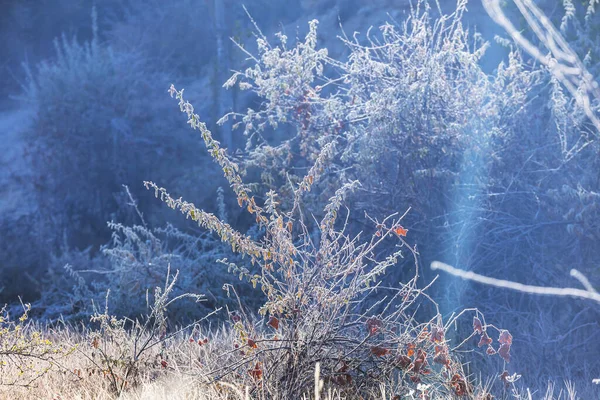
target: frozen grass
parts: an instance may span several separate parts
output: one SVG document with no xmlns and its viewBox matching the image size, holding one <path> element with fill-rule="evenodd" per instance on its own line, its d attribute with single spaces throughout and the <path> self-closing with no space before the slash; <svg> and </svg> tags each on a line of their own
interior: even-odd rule
<svg viewBox="0 0 600 400">
<path fill-rule="evenodd" d="M 67 326 L 56 329 L 37 327 L 44 329 L 53 343 L 76 350 L 68 355 L 57 357 L 52 368 L 26 387 L 10 385 L 0 387 L 0 398 L 75 400 L 144 399 L 175 399 L 219 399 L 260 399 L 285 398 L 275 393 L 266 393 L 258 386 L 248 385 L 242 377 L 231 376 L 220 379 L 206 379 L 206 372 L 215 368 L 220 355 L 235 341 L 235 332 L 221 328 L 208 332 L 197 331 L 192 342 L 188 334 L 180 334 L 166 342 L 164 347 L 145 355 L 140 361 L 140 368 L 135 379 L 135 385 L 128 385 L 119 396 L 115 392 L 109 375 L 97 367 L 98 349 L 94 348 L 94 332 L 87 330 L 83 331 Z M 516 385 L 509 391 L 515 399 L 565 400 L 586 399 L 592 398 L 577 393 L 576 388 L 567 381 L 559 384 L 550 382 L 547 387 L 539 390 L 520 389 Z M 329 400 L 356 399 L 355 395 L 325 382 L 322 375 L 317 373 L 316 364 L 312 371 L 307 371 L 312 377 L 312 387 L 292 398 Z M 421 399 L 418 391 L 403 397 L 395 397 L 388 386 L 381 384 L 364 397 L 370 399 Z M 20 376 L 20 371 L 16 366 L 2 368 L 3 379 Z M 119 352 L 118 344 L 112 343 L 103 349 L 109 353 Z M 466 399 L 487 400 L 493 397 L 471 395 L 460 398 Z M 163 366 L 160 360 L 160 354 L 168 354 L 167 365 Z M 431 395 L 430 399 L 449 399 L 453 397 Z M 199 345 L 196 339 L 208 338 L 208 343 Z"/>
</svg>

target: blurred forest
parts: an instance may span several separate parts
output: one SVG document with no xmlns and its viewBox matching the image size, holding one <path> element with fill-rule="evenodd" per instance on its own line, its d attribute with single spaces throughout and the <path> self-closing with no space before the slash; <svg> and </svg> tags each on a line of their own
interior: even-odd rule
<svg viewBox="0 0 600 400">
<path fill-rule="evenodd" d="M 362 186 L 346 198 L 352 232 L 376 230 L 364 214 L 378 220 L 393 212 L 408 212 L 402 223 L 419 255 L 422 287 L 438 274 L 427 267 L 434 259 L 487 276 L 547 287 L 580 286 L 568 273 L 575 268 L 600 288 L 600 134 L 561 82 L 519 47 L 487 14 L 480 0 L 458 1 L 461 24 L 450 24 L 438 32 L 434 22 L 402 29 L 411 8 L 410 0 L 286 0 L 0 0 L 0 303 L 32 302 L 32 312 L 47 321 L 86 319 L 92 311 L 92 299 L 101 303 L 110 288 L 113 312 L 132 317 L 146 310 L 145 291 L 163 283 L 167 266 L 180 271 L 177 293 L 191 291 L 208 295 L 202 306 L 174 308 L 170 317 L 177 321 L 192 319 L 220 305 L 235 303 L 221 288 L 230 281 L 249 307 L 261 303 L 262 297 L 215 260 L 242 261 L 227 244 L 166 207 L 142 183 L 150 180 L 213 214 L 255 239 L 264 233 L 239 207 L 223 174 L 205 150 L 200 135 L 191 130 L 167 92 L 171 84 L 181 88 L 221 145 L 237 160 L 261 205 L 271 189 L 288 196 L 327 144 L 336 141 L 336 151 L 322 177 L 305 200 L 305 208 L 317 218 L 342 182 L 357 179 Z M 473 283 L 442 274 L 428 291 L 445 317 L 476 306 L 492 323 L 512 331 L 514 341 L 510 372 L 522 374 L 522 386 L 545 388 L 547 380 L 574 382 L 580 393 L 600 393 L 590 380 L 600 377 L 600 306 L 580 299 L 561 299 L 517 293 Z M 600 14 L 589 11 L 596 1 L 536 1 L 595 78 L 600 77 Z M 501 370 L 495 361 L 475 353 L 467 355 L 470 369 L 485 376 Z M 426 13 L 431 20 L 457 9 L 456 0 L 430 0 Z M 506 12 L 530 41 L 540 43 L 514 5 L 507 1 Z M 407 279 L 408 257 L 388 272 L 385 283 L 390 286 Z M 451 333 L 459 338 L 471 329 L 468 321 Z M 306 39 L 316 18 L 315 43 Z M 595 99 L 590 107 L 597 113 L 600 105 Z"/>
</svg>

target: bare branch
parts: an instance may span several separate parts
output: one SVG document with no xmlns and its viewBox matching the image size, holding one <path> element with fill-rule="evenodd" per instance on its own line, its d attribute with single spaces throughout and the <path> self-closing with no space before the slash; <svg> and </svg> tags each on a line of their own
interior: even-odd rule
<svg viewBox="0 0 600 400">
<path fill-rule="evenodd" d="M 571 288 L 562 288 L 546 287 L 527 285 L 515 282 L 483 276 L 470 271 L 461 270 L 444 263 L 437 261 L 431 263 L 432 270 L 442 270 L 450 274 L 461 278 L 496 287 L 510 289 L 524 293 L 533 294 L 557 296 L 564 296 L 582 298 L 592 300 L 600 303 L 600 296 L 597 292 Z"/>
</svg>

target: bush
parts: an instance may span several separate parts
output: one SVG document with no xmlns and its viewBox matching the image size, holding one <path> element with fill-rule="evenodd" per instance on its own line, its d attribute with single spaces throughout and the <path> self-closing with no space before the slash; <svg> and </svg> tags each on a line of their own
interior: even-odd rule
<svg viewBox="0 0 600 400">
<path fill-rule="evenodd" d="M 170 321 L 176 321 L 180 324 L 196 320 L 218 307 L 235 305 L 219 288 L 231 281 L 231 275 L 217 266 L 216 260 L 222 258 L 239 259 L 212 234 L 207 232 L 193 235 L 184 232 L 169 223 L 163 228 L 151 229 L 142 216 L 140 225 L 126 226 L 120 223 L 109 222 L 108 226 L 113 233 L 110 242 L 102 246 L 100 253 L 92 254 L 91 249 L 79 250 L 63 245 L 58 255 L 53 256 L 49 263 L 43 287 L 47 288 L 35 304 L 35 308 L 45 321 L 63 320 L 72 322 L 85 319 L 95 311 L 94 306 L 110 291 L 111 312 L 115 315 L 134 319 L 145 314 L 148 305 L 147 293 L 162 285 L 170 271 L 177 271 L 180 278 L 172 290 L 172 295 L 179 296 L 189 292 L 202 293 L 207 295 L 202 303 L 192 307 L 182 303 L 176 303 L 170 306 L 166 315 Z M 244 296 L 246 306 L 252 306 L 262 299 L 245 286 L 235 285 L 236 290 Z M 141 214 L 129 190 L 126 186 L 124 191 L 129 198 L 129 203 L 141 218 Z M 222 195 L 218 195 L 220 217 L 226 219 Z"/>
<path fill-rule="evenodd" d="M 40 63 L 30 74 L 30 80 L 24 101 L 36 111 L 31 127 L 26 133 L 27 156 L 32 168 L 31 185 L 37 199 L 38 224 L 44 225 L 47 230 L 41 237 L 61 238 L 66 233 L 68 245 L 78 248 L 98 246 L 104 242 L 108 234 L 105 222 L 118 217 L 126 218 L 117 196 L 122 184 L 131 184 L 135 194 L 142 180 L 150 177 L 162 181 L 177 181 L 176 177 L 184 172 L 186 163 L 194 152 L 194 146 L 184 138 L 178 139 L 172 132 L 172 121 L 162 116 L 165 103 L 156 97 L 155 86 L 165 81 L 165 76 L 148 67 L 146 61 L 134 52 L 118 52 L 99 43 L 96 35 L 92 41 L 80 44 L 74 39 L 63 38 L 55 41 L 56 59 Z M 58 248 L 56 240 L 48 250 Z M 141 203 L 140 208 L 146 212 L 145 204 Z"/>
<path fill-rule="evenodd" d="M 307 217 L 301 203 L 302 198 L 321 177 L 332 153 L 333 143 L 325 146 L 299 184 L 294 187 L 287 211 L 274 191 L 269 191 L 262 205 L 257 202 L 240 175 L 238 165 L 231 160 L 196 114 L 192 105 L 183 99 L 183 93 L 171 86 L 170 93 L 178 98 L 181 111 L 187 113 L 189 125 L 199 130 L 209 152 L 222 169 L 240 205 L 253 216 L 264 235 L 258 241 L 239 232 L 215 216 L 181 199 L 174 199 L 165 189 L 146 181 L 146 186 L 171 208 L 178 210 L 204 228 L 216 233 L 236 252 L 248 257 L 256 272 L 241 264 L 221 260 L 230 270 L 260 289 L 266 297 L 266 302 L 258 311 L 264 322 L 256 321 L 248 313 L 236 292 L 241 310 L 229 313 L 234 339 L 233 350 L 211 360 L 216 368 L 204 373 L 210 377 L 241 376 L 243 382 L 262 395 L 288 398 L 307 391 L 312 385 L 312 367 L 316 364 L 329 385 L 352 395 L 372 396 L 382 384 L 398 395 L 425 391 L 436 397 L 488 396 L 483 388 L 472 386 L 447 343 L 446 331 L 454 320 L 445 325 L 437 312 L 429 322 L 419 325 L 412 316 L 424 291 L 416 287 L 419 270 L 416 251 L 404 240 L 408 231 L 401 226 L 403 216 L 392 215 L 380 221 L 372 220 L 377 230 L 369 237 L 348 235 L 348 216 L 344 219 L 341 210 L 345 197 L 359 186 L 357 181 L 348 182 L 339 188 L 325 206 L 323 219 L 315 223 Z M 415 266 L 414 277 L 396 287 L 383 284 L 380 278 L 395 265 L 405 252 L 412 256 Z M 512 337 L 506 330 L 499 330 L 501 347 L 497 353 L 508 362 Z M 476 317 L 475 331 L 488 346 L 492 342 L 487 333 L 491 325 L 485 325 Z M 397 241 L 396 250 L 387 257 L 380 254 L 376 249 L 389 240 Z M 495 354 L 496 350 L 490 347 L 487 354 Z"/>
<path fill-rule="evenodd" d="M 480 63 L 489 45 L 462 25 L 467 2 L 461 0 L 452 14 L 437 16 L 427 1 L 418 1 L 403 24 L 384 24 L 376 34 L 340 38 L 349 50 L 347 59 L 331 59 L 327 49 L 317 47 L 317 21 L 312 21 L 305 39 L 291 45 L 285 35 L 278 35 L 278 44 L 271 44 L 265 36 L 258 35 L 256 54 L 249 58 L 249 66 L 234 73 L 225 86 L 253 91 L 263 100 L 258 107 L 225 115 L 220 121 L 244 130 L 250 159 L 243 166 L 261 170 L 264 187 L 289 193 L 290 182 L 300 184 L 304 170 L 334 140 L 339 148 L 312 198 L 304 198 L 310 212 L 320 216 L 319 207 L 335 192 L 336 180 L 357 179 L 363 183 L 351 209 L 378 215 L 394 212 L 400 204 L 412 208 L 404 223 L 413 232 L 424 263 L 438 259 L 490 276 L 535 281 L 556 287 L 565 275 L 564 265 L 579 268 L 592 278 L 598 275 L 593 268 L 600 254 L 592 239 L 598 236 L 593 199 L 600 191 L 598 179 L 585 171 L 597 170 L 597 134 L 585 112 L 547 68 L 531 62 L 511 41 L 497 40 L 508 48 L 508 58 L 491 74 L 485 73 Z M 482 290 L 444 279 L 436 294 L 444 297 L 443 310 L 449 312 L 466 304 L 477 304 L 490 318 L 518 326 L 521 331 L 540 331 L 533 321 L 543 319 L 553 323 L 528 339 L 528 349 L 537 349 L 549 330 L 570 331 L 574 325 L 586 330 L 572 342 L 586 343 L 585 336 L 594 335 L 597 313 L 577 304 L 572 312 L 557 315 L 536 301 L 525 306 L 522 299 L 494 290 Z M 551 363 L 536 350 L 523 358 L 536 365 L 564 365 L 558 351 L 548 344 L 547 350 L 557 358 Z M 404 269 L 396 269 L 388 278 L 390 282 L 406 279 Z M 584 363 L 571 358 L 569 364 L 583 374 L 589 369 Z M 516 323 L 513 309 L 523 309 L 523 315 Z M 596 49 L 591 47 L 587 63 L 592 62 Z M 355 230 L 369 229 L 355 222 L 352 226 Z M 556 374 L 552 366 L 539 374 Z M 569 317 L 583 311 L 577 321 Z M 597 111 L 598 103 L 592 98 L 592 108 Z M 565 339 L 564 346 L 575 345 Z"/>
</svg>

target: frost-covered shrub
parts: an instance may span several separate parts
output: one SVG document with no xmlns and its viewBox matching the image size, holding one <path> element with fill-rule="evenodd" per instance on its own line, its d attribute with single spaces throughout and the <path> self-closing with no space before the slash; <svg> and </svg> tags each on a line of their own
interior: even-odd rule
<svg viewBox="0 0 600 400">
<path fill-rule="evenodd" d="M 246 166 L 264 168 L 263 182 L 286 191 L 287 182 L 299 179 L 297 172 L 327 144 L 335 140 L 340 141 L 328 182 L 320 186 L 328 194 L 334 186 L 331 182 L 344 177 L 358 178 L 364 185 L 357 207 L 379 212 L 392 210 L 399 204 L 414 207 L 408 219 L 420 228 L 429 243 L 439 235 L 448 235 L 443 224 L 454 217 L 443 218 L 457 201 L 453 196 L 464 187 L 474 195 L 490 190 L 489 171 L 505 162 L 503 151 L 514 151 L 507 146 L 523 138 L 522 120 L 528 109 L 523 105 L 540 78 L 540 72 L 528 68 L 517 51 L 511 51 L 507 63 L 499 66 L 494 76 L 485 75 L 479 63 L 488 45 L 476 34 L 471 34 L 461 25 L 466 3 L 460 1 L 454 14 L 434 18 L 427 2 L 419 2 L 403 25 L 384 24 L 377 35 L 341 39 L 350 51 L 346 60 L 331 60 L 326 50 L 317 47 L 317 21 L 312 22 L 305 40 L 290 47 L 287 36 L 279 35 L 280 45 L 270 45 L 265 36 L 258 39 L 258 54 L 250 67 L 233 75 L 226 87 L 239 83 L 240 89 L 252 90 L 264 100 L 260 109 L 226 115 L 220 122 L 233 120 L 233 127 L 243 127 L 251 160 Z"/>
<path fill-rule="evenodd" d="M 129 184 L 135 193 L 139 190 L 141 180 L 153 177 L 160 181 L 177 181 L 177 176 L 182 174 L 194 151 L 194 145 L 171 129 L 173 124 L 162 110 L 164 105 L 154 88 L 165 80 L 165 76 L 147 66 L 147 62 L 136 53 L 116 51 L 101 44 L 96 37 L 90 42 L 81 43 L 64 37 L 56 40 L 56 58 L 42 62 L 30 71 L 30 80 L 24 100 L 35 112 L 31 126 L 26 132 L 26 155 L 32 169 L 31 186 L 36 198 L 38 222 L 47 227 L 44 238 L 59 238 L 66 232 L 69 245 L 77 247 L 97 246 L 105 241 L 107 235 L 106 222 L 115 216 L 124 217 L 120 211 L 118 193 L 122 184 Z M 140 209 L 145 210 L 143 201 Z"/>
<path fill-rule="evenodd" d="M 168 223 L 165 228 L 151 229 L 143 225 L 126 226 L 112 221 L 108 225 L 112 232 L 112 239 L 96 254 L 91 254 L 90 249 L 82 250 L 62 248 L 59 256 L 54 256 L 50 262 L 44 285 L 47 289 L 35 305 L 35 309 L 45 320 L 53 321 L 60 317 L 77 320 L 87 318 L 103 298 L 109 293 L 108 300 L 112 314 L 134 318 L 144 314 L 147 308 L 147 293 L 163 285 L 169 272 L 178 274 L 179 278 L 172 291 L 174 297 L 189 292 L 206 294 L 205 301 L 193 307 L 183 303 L 171 305 L 167 316 L 171 322 L 181 324 L 202 316 L 218 307 L 232 304 L 222 287 L 235 278 L 216 261 L 223 258 L 236 259 L 211 233 L 192 235 L 183 232 Z M 236 288 L 248 305 L 254 304 L 260 297 L 244 286 Z"/>
<path fill-rule="evenodd" d="M 499 38 L 498 43 L 508 48 L 508 58 L 491 74 L 484 72 L 480 62 L 489 45 L 462 25 L 467 1 L 459 1 L 454 14 L 437 16 L 427 1 L 417 1 L 405 23 L 384 24 L 378 32 L 339 38 L 348 48 L 348 58 L 333 60 L 317 42 L 317 21 L 311 22 L 305 39 L 292 44 L 282 33 L 274 45 L 263 35 L 258 34 L 257 51 L 249 56 L 249 66 L 234 73 L 225 86 L 254 91 L 261 99 L 260 107 L 228 114 L 220 120 L 244 131 L 250 158 L 244 167 L 261 169 L 265 187 L 285 192 L 302 181 L 304 172 L 325 148 L 335 142 L 337 151 L 332 151 L 325 178 L 317 184 L 317 194 L 303 201 L 318 216 L 320 207 L 335 190 L 335 181 L 358 178 L 363 185 L 352 208 L 378 214 L 393 211 L 400 205 L 412 208 L 405 220 L 420 246 L 420 254 L 426 261 L 437 257 L 498 278 L 510 273 L 515 280 L 537 279 L 539 283 L 556 285 L 564 274 L 552 273 L 568 264 L 596 276 L 589 266 L 596 265 L 600 253 L 592 241 L 598 234 L 596 224 L 587 222 L 595 217 L 594 199 L 600 188 L 594 172 L 598 169 L 597 134 L 589 115 L 548 67 L 534 63 L 515 43 Z M 513 321 L 515 313 L 502 311 L 523 306 L 512 296 L 492 291 L 472 290 L 459 283 L 445 282 L 440 287 L 449 311 L 473 299 L 489 312 Z M 535 331 L 534 318 L 555 319 L 555 327 L 566 333 L 577 323 L 592 323 L 595 314 L 586 314 L 585 321 L 573 321 L 568 312 L 557 318 L 547 310 L 527 311 L 518 323 L 523 331 Z M 529 359 L 544 364 L 539 354 L 531 351 Z M 573 359 L 571 365 L 583 372 L 586 367 Z M 529 348 L 535 349 L 539 344 L 532 335 Z M 591 109 L 598 112 L 598 103 L 592 98 Z M 389 282 L 401 280 L 401 270 Z"/>
<path fill-rule="evenodd" d="M 324 146 L 298 185 L 292 183 L 292 193 L 285 203 L 274 190 L 268 191 L 263 201 L 253 197 L 251 188 L 243 181 L 238 164 L 233 161 L 194 111 L 194 107 L 184 99 L 183 92 L 171 87 L 169 92 L 178 99 L 181 111 L 187 114 L 189 124 L 199 131 L 209 153 L 221 168 L 237 199 L 238 205 L 250 214 L 263 234 L 256 239 L 235 229 L 232 225 L 180 198 L 174 198 L 163 188 L 146 181 L 146 186 L 171 208 L 180 212 L 206 230 L 216 233 L 234 252 L 242 255 L 242 259 L 232 263 L 226 259 L 219 261 L 265 294 L 266 302 L 257 310 L 248 311 L 244 301 L 230 285 L 225 286 L 239 300 L 239 310 L 229 311 L 230 327 L 235 333 L 233 347 L 210 361 L 218 366 L 203 373 L 211 379 L 233 378 L 270 397 L 289 398 L 312 387 L 312 366 L 317 364 L 329 387 L 334 387 L 351 397 L 371 395 L 382 388 L 399 396 L 425 392 L 434 398 L 485 397 L 488 391 L 469 382 L 446 337 L 446 330 L 457 321 L 453 318 L 445 326 L 434 302 L 432 319 L 419 324 L 413 315 L 424 292 L 416 286 L 419 273 L 417 253 L 404 239 L 408 232 L 402 225 L 404 215 L 394 214 L 381 220 L 371 218 L 376 230 L 370 234 L 349 234 L 349 215 L 342 210 L 346 197 L 361 185 L 356 180 L 341 185 L 327 202 L 320 220 L 306 214 L 301 198 L 322 178 L 334 143 Z M 382 277 L 406 255 L 414 262 L 413 277 L 394 285 L 383 284 Z M 498 351 L 490 346 L 486 353 L 510 361 L 511 334 L 499 329 Z M 495 328 L 475 317 L 471 336 L 481 335 L 480 346 L 493 343 L 487 334 Z M 394 250 L 386 255 L 378 249 L 391 240 L 396 243 Z"/>
</svg>

